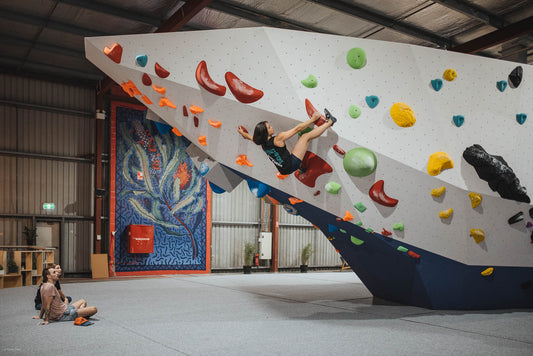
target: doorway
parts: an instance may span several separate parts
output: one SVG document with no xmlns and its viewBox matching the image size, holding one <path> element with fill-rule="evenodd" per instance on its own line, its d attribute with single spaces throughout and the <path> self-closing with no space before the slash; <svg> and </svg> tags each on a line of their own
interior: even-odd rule
<svg viewBox="0 0 533 356">
<path fill-rule="evenodd" d="M 61 248 L 60 229 L 61 223 L 54 221 L 36 221 L 36 229 L 37 234 L 36 241 L 36 245 L 42 247 L 50 247 L 55 248 L 54 255 L 54 263 L 59 265 L 60 261 Z"/>
</svg>

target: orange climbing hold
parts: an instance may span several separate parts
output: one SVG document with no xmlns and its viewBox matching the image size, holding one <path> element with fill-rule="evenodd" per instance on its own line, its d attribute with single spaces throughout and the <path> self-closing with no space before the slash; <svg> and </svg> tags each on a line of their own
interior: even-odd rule
<svg viewBox="0 0 533 356">
<path fill-rule="evenodd" d="M 183 136 L 183 134 L 175 127 L 173 127 L 172 130 L 173 133 L 178 136 Z"/>
<path fill-rule="evenodd" d="M 162 95 L 164 95 L 166 92 L 166 88 L 161 86 L 158 86 L 154 84 L 152 86 L 155 91 Z"/>
<path fill-rule="evenodd" d="M 220 121 L 216 121 L 208 119 L 208 123 L 212 126 L 216 128 L 220 128 L 221 127 L 221 123 Z"/>
<path fill-rule="evenodd" d="M 132 97 L 135 95 L 142 95 L 142 94 L 137 88 L 134 83 L 130 80 L 127 82 L 125 82 L 121 84 L 122 89 L 131 97 Z"/>
<path fill-rule="evenodd" d="M 206 140 L 206 136 L 203 135 L 198 137 L 198 141 L 201 145 L 206 146 L 207 144 Z"/>
<path fill-rule="evenodd" d="M 117 43 L 116 43 L 110 48 L 109 49 L 106 45 L 104 48 L 104 54 L 107 56 L 117 64 L 121 62 L 121 58 L 123 50 L 122 46 Z"/>
<path fill-rule="evenodd" d="M 290 175 L 284 175 L 279 172 L 277 172 L 276 176 L 278 177 L 276 178 L 283 180 Z"/>
<path fill-rule="evenodd" d="M 204 111 L 201 107 L 195 106 L 194 105 L 189 107 L 190 112 L 194 115 L 201 113 Z"/>
<path fill-rule="evenodd" d="M 408 255 L 413 258 L 415 259 L 419 259 L 420 257 L 420 255 L 415 253 L 412 251 L 408 251 Z"/>
<path fill-rule="evenodd" d="M 345 221 L 349 221 L 353 220 L 354 217 L 353 216 L 349 211 L 346 211 L 345 215 L 342 220 Z"/>
<path fill-rule="evenodd" d="M 147 104 L 149 105 L 153 103 L 151 101 L 145 94 L 141 99 Z"/>
<path fill-rule="evenodd" d="M 246 155 L 241 155 L 236 159 L 236 163 L 240 165 L 244 166 L 244 165 L 252 167 L 254 165 L 249 161 L 248 160 Z"/>
<path fill-rule="evenodd" d="M 169 72 L 163 68 L 163 67 L 156 62 L 155 65 L 155 71 L 158 76 L 162 78 L 165 78 L 169 76 L 170 72 Z"/>
<path fill-rule="evenodd" d="M 296 205 L 295 204 L 303 202 L 303 200 L 293 197 L 291 197 L 290 196 L 289 201 L 292 205 Z"/>
<path fill-rule="evenodd" d="M 161 98 L 159 102 L 159 106 L 162 107 L 166 106 L 170 107 L 174 109 L 176 109 L 176 105 L 175 105 L 167 98 Z"/>
</svg>

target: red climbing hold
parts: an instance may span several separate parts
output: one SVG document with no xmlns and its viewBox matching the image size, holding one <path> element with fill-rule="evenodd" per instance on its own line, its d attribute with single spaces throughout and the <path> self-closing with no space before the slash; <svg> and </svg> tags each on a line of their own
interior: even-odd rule
<svg viewBox="0 0 533 356">
<path fill-rule="evenodd" d="M 295 174 L 296 178 L 304 184 L 309 187 L 314 187 L 317 178 L 321 175 L 326 173 L 330 173 L 333 171 L 331 166 L 324 160 L 320 157 L 313 153 L 309 151 L 307 151 L 302 162 L 300 170 L 296 171 Z"/>
<path fill-rule="evenodd" d="M 392 232 L 389 231 L 384 228 L 382 228 L 382 230 L 381 234 L 385 236 L 387 236 L 387 237 L 392 235 Z"/>
<path fill-rule="evenodd" d="M 210 76 L 208 72 L 206 63 L 203 59 L 198 65 L 196 71 L 196 79 L 199 85 L 211 93 L 220 96 L 224 96 L 226 92 L 226 87 L 222 85 L 217 84 Z"/>
<path fill-rule="evenodd" d="M 184 104 L 183 109 L 183 116 L 188 117 L 188 113 L 187 108 Z"/>
<path fill-rule="evenodd" d="M 152 81 L 148 74 L 144 73 L 142 77 L 142 83 L 146 86 L 150 86 L 152 85 Z"/>
<path fill-rule="evenodd" d="M 246 130 L 247 129 L 242 126 L 242 125 L 238 127 L 240 128 L 240 129 L 246 133 L 248 133 L 248 131 Z"/>
<path fill-rule="evenodd" d="M 106 56 L 107 56 L 117 64 L 121 62 L 121 58 L 123 50 L 122 46 L 117 43 L 115 43 L 111 48 L 105 47 L 104 48 L 104 52 Z"/>
<path fill-rule="evenodd" d="M 169 72 L 166 70 L 156 62 L 155 65 L 155 71 L 158 76 L 162 78 L 165 78 L 169 76 L 170 72 Z"/>
<path fill-rule="evenodd" d="M 310 119 L 311 118 L 315 112 L 319 112 L 317 111 L 308 99 L 305 99 L 305 104 L 307 113 Z M 321 113 L 321 118 L 315 122 L 315 125 L 320 126 L 324 123 L 325 123 L 326 119 L 324 115 L 322 114 Z"/>
<path fill-rule="evenodd" d="M 199 121 L 198 117 L 194 116 L 194 126 L 197 127 L 199 126 Z"/>
<path fill-rule="evenodd" d="M 369 195 L 371 199 L 380 204 L 385 206 L 392 207 L 396 206 L 398 202 L 398 200 L 393 198 L 388 197 L 384 192 L 383 185 L 384 187 L 384 182 L 383 180 L 379 180 L 372 186 L 369 192 Z"/>
<path fill-rule="evenodd" d="M 417 254 L 412 251 L 408 251 L 408 255 L 413 258 L 418 259 L 420 258 L 420 255 Z"/>
<path fill-rule="evenodd" d="M 317 196 L 320 194 L 320 191 L 317 191 L 312 195 Z"/>
<path fill-rule="evenodd" d="M 333 148 L 336 152 L 343 156 L 344 156 L 346 152 L 339 147 L 338 145 L 334 145 Z"/>
<path fill-rule="evenodd" d="M 241 80 L 234 74 L 230 72 L 226 72 L 225 79 L 232 93 L 236 98 L 239 101 L 243 103 L 252 103 L 260 99 L 264 95 L 263 91 L 254 88 L 250 86 Z"/>
</svg>

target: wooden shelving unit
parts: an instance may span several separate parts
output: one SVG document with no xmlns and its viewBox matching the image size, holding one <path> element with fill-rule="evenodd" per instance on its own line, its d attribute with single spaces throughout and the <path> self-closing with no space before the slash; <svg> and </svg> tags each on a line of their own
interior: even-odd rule
<svg viewBox="0 0 533 356">
<path fill-rule="evenodd" d="M 29 246 L 0 246 L 0 265 L 2 263 L 4 275 L 0 274 L 0 289 L 25 286 L 30 285 L 38 285 L 42 283 L 42 270 L 52 265 L 54 260 L 54 249 L 41 247 Z M 17 265 L 17 272 L 7 273 L 9 268 L 7 264 L 12 261 Z"/>
</svg>

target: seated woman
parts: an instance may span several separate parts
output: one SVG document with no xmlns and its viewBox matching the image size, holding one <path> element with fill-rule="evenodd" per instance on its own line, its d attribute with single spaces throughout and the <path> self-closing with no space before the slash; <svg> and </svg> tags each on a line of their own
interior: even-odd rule
<svg viewBox="0 0 533 356">
<path fill-rule="evenodd" d="M 252 141 L 258 145 L 260 145 L 281 174 L 286 175 L 291 174 L 300 168 L 303 159 L 306 153 L 310 141 L 322 135 L 337 120 L 325 109 L 327 119 L 325 123 L 301 135 L 291 153 L 287 148 L 285 142 L 296 134 L 315 123 L 321 117 L 319 113 L 315 112 L 310 120 L 299 124 L 290 130 L 281 132 L 277 135 L 274 135 L 274 128 L 266 121 L 262 121 L 256 125 L 253 137 L 240 126 L 237 131 L 245 138 Z"/>
</svg>

